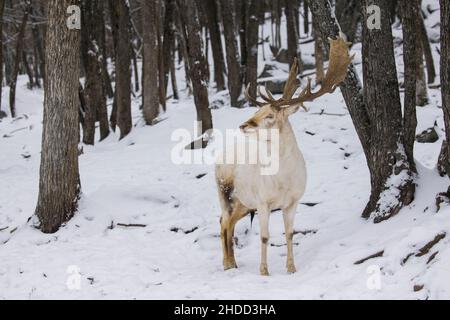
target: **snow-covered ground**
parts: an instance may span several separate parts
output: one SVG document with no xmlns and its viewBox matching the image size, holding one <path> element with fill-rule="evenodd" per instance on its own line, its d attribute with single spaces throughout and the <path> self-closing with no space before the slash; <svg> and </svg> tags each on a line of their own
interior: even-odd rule
<svg viewBox="0 0 450 320">
<path fill-rule="evenodd" d="M 375 224 L 360 217 L 370 192 L 368 171 L 360 144 L 339 90 L 308 105 L 311 112 L 298 112 L 291 119 L 301 149 L 307 162 L 308 182 L 307 191 L 298 209 L 295 223 L 294 250 L 298 273 L 288 276 L 285 269 L 286 249 L 281 213 L 273 213 L 270 224 L 269 277 L 259 276 L 260 247 L 258 218 L 251 227 L 249 218 L 241 221 L 235 230 L 238 241 L 236 252 L 238 269 L 223 272 L 219 221 L 220 211 L 212 165 L 175 165 L 171 159 L 171 152 L 177 142 L 170 139 L 173 131 L 180 128 L 194 130 L 195 110 L 192 98 L 184 96 L 179 102 L 169 101 L 165 120 L 152 127 L 143 126 L 138 100 L 133 102 L 133 132 L 120 142 L 115 134 L 94 146 L 83 146 L 84 153 L 80 157 L 80 170 L 83 193 L 78 214 L 54 235 L 46 235 L 35 229 L 31 220 L 37 200 L 38 188 L 43 91 L 26 89 L 26 79 L 21 76 L 17 96 L 18 117 L 14 120 L 9 117 L 0 121 L 0 299 L 82 299 L 343 299 L 437 299 L 450 298 L 450 207 L 444 207 L 436 214 L 435 195 L 447 189 L 449 182 L 447 178 L 440 178 L 435 167 L 444 132 L 439 90 L 429 90 L 431 104 L 418 110 L 418 133 L 437 122 L 440 140 L 432 144 L 416 144 L 416 159 L 419 171 L 416 201 L 387 222 Z M 214 126 L 222 130 L 236 128 L 256 111 L 250 108 L 238 110 L 227 106 L 213 111 Z M 415 256 L 424 245 L 443 233 L 448 234 L 426 254 Z M 383 255 L 358 264 L 354 262 L 382 251 Z M 2 111 L 7 109 L 8 91 L 4 87 Z M 312 43 L 301 47 L 305 56 L 311 55 Z M 357 54 L 355 62 L 360 63 L 360 44 L 352 48 Z M 397 54 L 399 74 L 402 69 L 401 49 Z M 182 69 L 179 73 L 180 88 L 184 88 Z M 120 224 L 137 224 L 143 226 L 127 227 Z M 401 30 L 394 30 L 395 36 L 401 36 Z M 320 114 L 322 109 L 334 115 Z"/>
</svg>

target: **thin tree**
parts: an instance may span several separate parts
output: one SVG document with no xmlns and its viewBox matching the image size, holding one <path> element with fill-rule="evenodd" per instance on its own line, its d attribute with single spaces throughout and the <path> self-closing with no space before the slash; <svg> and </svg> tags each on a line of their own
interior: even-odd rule
<svg viewBox="0 0 450 320">
<path fill-rule="evenodd" d="M 249 92 L 251 96 L 256 96 L 257 69 L 258 55 L 259 14 L 260 7 L 262 2 L 258 0 L 250 0 L 247 8 L 248 12 L 246 14 L 246 50 L 245 77 L 245 83 L 250 84 L 250 88 Z"/>
<path fill-rule="evenodd" d="M 299 34 L 297 30 L 298 28 L 297 22 L 295 16 L 296 11 L 296 7 L 292 1 L 286 1 L 285 13 L 286 17 L 286 22 L 287 44 L 288 48 L 287 48 L 289 64 L 291 68 L 294 60 L 297 59 L 299 66 L 299 70 L 300 74 L 303 70 L 303 67 L 301 58 L 300 47 L 298 44 L 299 40 Z"/>
<path fill-rule="evenodd" d="M 1 64 L 0 71 L 0 119 L 1 119 L 7 115 L 1 110 L 2 94 L 2 90 L 3 84 L 2 86 L 3 80 L 3 47 L 4 43 L 3 38 L 3 17 L 5 4 L 5 0 L 0 0 L 0 66 Z"/>
<path fill-rule="evenodd" d="M 66 11 L 68 6 L 78 4 L 76 0 L 48 0 L 48 28 L 46 40 L 46 61 L 53 61 L 46 65 L 46 75 L 44 105 L 44 114 L 38 202 L 35 213 L 39 220 L 41 230 L 46 233 L 54 233 L 76 213 L 81 188 L 78 164 L 78 150 L 79 126 L 78 121 L 79 99 L 78 95 L 80 71 L 80 32 L 76 29 L 68 30 L 66 22 Z"/>
<path fill-rule="evenodd" d="M 97 18 L 103 13 L 103 0 L 86 0 L 82 2 L 83 10 L 82 28 L 83 50 L 83 59 L 86 78 L 84 93 L 85 95 L 86 106 L 83 130 L 83 143 L 93 145 L 95 140 L 95 124 L 97 120 L 100 122 L 100 140 L 105 139 L 109 133 L 109 125 L 107 116 L 106 99 L 106 91 L 104 82 L 103 63 L 103 56 L 101 42 L 102 33 L 101 26 L 102 20 Z"/>
<path fill-rule="evenodd" d="M 158 47 L 156 19 L 156 9 L 158 4 L 156 0 L 141 0 L 143 39 L 143 92 L 142 96 L 143 114 L 146 124 L 151 125 L 153 124 L 159 113 L 159 102 L 158 79 Z"/>
<path fill-rule="evenodd" d="M 196 1 L 202 3 L 205 9 L 205 15 L 210 37 L 210 41 L 212 49 L 213 58 L 214 66 L 214 79 L 216 83 L 216 87 L 218 91 L 225 90 L 225 80 L 224 76 L 225 72 L 225 68 L 223 52 L 221 37 L 218 20 L 217 13 L 217 9 L 216 0 L 198 0 Z"/>
<path fill-rule="evenodd" d="M 198 12 L 194 0 L 177 0 L 181 16 L 186 27 L 188 55 L 189 55 L 190 77 L 193 87 L 193 91 L 197 114 L 197 120 L 202 129 L 198 132 L 202 134 L 213 128 L 211 111 L 209 107 L 208 91 L 207 86 L 208 86 L 207 79 L 208 77 L 206 67 L 207 61 L 203 52 L 203 46 L 201 34 L 201 28 L 198 17 Z"/>
<path fill-rule="evenodd" d="M 440 0 L 440 10 L 441 26 L 440 37 L 441 35 L 440 52 L 441 56 L 440 61 L 441 92 L 442 98 L 442 107 L 446 131 L 446 139 L 443 143 L 440 156 L 439 157 L 438 168 L 439 172 L 442 176 L 446 175 L 450 176 L 450 155 L 448 143 L 450 140 L 450 35 L 448 31 L 450 28 L 450 0 Z"/>
<path fill-rule="evenodd" d="M 130 67 L 131 59 L 131 53 L 129 44 L 130 38 L 130 25 L 128 1 L 124 0 L 119 0 L 113 5 L 117 26 L 117 44 L 115 47 L 116 87 L 117 119 L 117 125 L 120 130 L 120 140 L 130 133 L 132 127 L 131 108 L 131 71 Z"/>
<path fill-rule="evenodd" d="M 239 100 L 242 90 L 242 79 L 241 75 L 239 51 L 237 40 L 237 35 L 235 32 L 236 28 L 235 23 L 235 15 L 232 4 L 229 0 L 220 0 L 224 33 L 225 41 L 226 57 L 228 69 L 228 87 L 230 95 L 230 102 L 232 107 L 239 107 Z"/>
<path fill-rule="evenodd" d="M 9 100 L 11 116 L 14 117 L 16 116 L 16 109 L 15 105 L 16 101 L 15 96 L 16 98 L 16 92 L 17 80 L 19 72 L 20 67 L 20 63 L 23 57 L 22 53 L 24 45 L 24 40 L 27 23 L 31 6 L 30 0 L 26 0 L 24 4 L 23 16 L 22 19 L 16 41 L 16 46 L 14 64 L 11 81 L 9 82 L 10 90 Z"/>
<path fill-rule="evenodd" d="M 404 100 L 404 126 L 405 130 L 404 135 L 405 147 L 405 151 L 412 165 L 414 166 L 414 151 L 415 136 L 417 124 L 416 109 L 416 72 L 417 68 L 416 51 L 416 43 L 417 21 L 414 17 L 417 17 L 417 7 L 413 2 L 402 0 L 404 1 L 400 1 L 400 8 L 403 33 L 403 50 L 404 72 L 404 85 L 405 89 Z"/>
</svg>

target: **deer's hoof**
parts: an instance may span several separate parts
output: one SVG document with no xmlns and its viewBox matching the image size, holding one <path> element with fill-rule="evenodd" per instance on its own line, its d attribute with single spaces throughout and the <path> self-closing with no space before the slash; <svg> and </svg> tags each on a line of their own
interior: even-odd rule
<svg viewBox="0 0 450 320">
<path fill-rule="evenodd" d="M 287 266 L 287 271 L 289 274 L 293 274 L 297 272 L 295 271 L 297 271 L 295 265 L 293 264 L 291 264 Z"/>
<path fill-rule="evenodd" d="M 223 263 L 224 271 L 231 269 L 237 268 L 237 265 L 235 261 L 226 261 Z"/>
<path fill-rule="evenodd" d="M 267 265 L 261 265 L 260 268 L 260 274 L 263 276 L 269 276 L 268 268 Z"/>
</svg>

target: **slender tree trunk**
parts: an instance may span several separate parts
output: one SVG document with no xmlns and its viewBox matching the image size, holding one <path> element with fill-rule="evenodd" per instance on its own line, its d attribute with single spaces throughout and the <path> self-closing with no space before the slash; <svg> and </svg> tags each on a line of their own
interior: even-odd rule
<svg viewBox="0 0 450 320">
<path fill-rule="evenodd" d="M 4 117 L 6 117 L 6 113 L 5 113 L 1 110 L 3 82 L 3 48 L 4 44 L 3 37 L 3 17 L 5 4 L 5 0 L 0 0 L 0 120 Z"/>
<path fill-rule="evenodd" d="M 419 11 L 417 14 L 418 17 L 417 22 L 418 25 L 416 31 L 419 35 L 424 54 L 426 65 L 427 73 L 427 77 L 428 83 L 434 83 L 436 74 L 432 52 L 430 42 L 427 33 L 423 17 L 421 13 L 420 6 L 418 7 Z"/>
<path fill-rule="evenodd" d="M 360 0 L 336 0 L 336 16 L 341 27 L 343 33 L 347 36 L 347 41 L 354 42 L 358 24 L 361 19 L 361 8 Z"/>
<path fill-rule="evenodd" d="M 245 73 L 246 71 L 245 82 L 246 84 L 250 84 L 250 93 L 252 96 L 256 96 L 257 69 L 258 51 L 259 12 L 261 4 L 259 0 L 250 0 L 248 8 L 248 15 L 246 30 L 246 47 L 247 51 L 246 56 L 246 62 Z"/>
<path fill-rule="evenodd" d="M 247 0 L 237 0 L 236 5 L 239 5 L 240 18 L 239 37 L 240 42 L 241 64 L 241 71 L 243 76 L 243 82 L 245 83 L 247 82 L 246 77 L 247 52 L 247 23 L 248 18 L 247 14 L 249 10 L 247 5 L 249 5 Z"/>
<path fill-rule="evenodd" d="M 416 71 L 417 75 L 416 80 L 416 102 L 417 106 L 424 106 L 429 103 L 427 88 L 427 84 L 426 77 L 424 69 L 425 69 L 424 62 L 424 48 L 423 43 L 420 34 L 416 37 L 416 56 L 417 62 L 416 60 L 417 67 Z M 415 17 L 418 21 L 422 18 L 420 10 L 420 0 L 412 0 L 413 4 L 416 5 L 417 9 L 416 11 L 417 13 Z M 421 31 L 417 29 L 416 33 Z M 417 23 L 417 27 L 419 27 L 419 23 Z"/>
<path fill-rule="evenodd" d="M 86 81 L 84 90 L 86 103 L 85 118 L 83 129 L 83 143 L 93 145 L 95 141 L 95 124 L 97 120 L 100 122 L 100 140 L 105 139 L 109 134 L 109 125 L 107 117 L 107 112 L 104 80 L 103 61 L 104 58 L 101 44 L 102 40 L 101 27 L 102 20 L 97 18 L 103 13 L 103 0 L 85 0 L 83 3 L 83 17 L 82 34 L 84 46 L 86 51 L 84 54 Z"/>
<path fill-rule="evenodd" d="M 28 87 L 29 89 L 33 89 L 35 85 L 34 79 L 33 76 L 32 69 L 29 62 L 28 57 L 28 56 L 25 50 L 22 50 L 22 63 L 26 73 L 29 79 Z"/>
<path fill-rule="evenodd" d="M 439 173 L 443 176 L 445 175 L 450 176 L 450 154 L 448 145 L 448 141 L 450 141 L 450 35 L 448 31 L 450 28 L 450 0 L 440 0 L 440 12 L 441 24 L 440 28 L 441 42 L 440 44 L 441 48 L 440 70 L 441 84 L 442 106 L 446 131 L 446 139 L 443 143 L 441 153 L 439 158 L 438 167 Z"/>
<path fill-rule="evenodd" d="M 187 33 L 188 51 L 190 63 L 190 77 L 192 81 L 194 98 L 197 112 L 197 120 L 201 126 L 201 132 L 202 134 L 213 128 L 211 112 L 209 108 L 209 104 L 207 84 L 206 59 L 203 53 L 203 47 L 201 33 L 201 27 L 199 22 L 198 15 L 194 0 L 177 0 L 180 10 L 181 15 L 187 28 Z"/>
<path fill-rule="evenodd" d="M 159 100 L 164 112 L 166 111 L 166 94 L 164 72 L 164 61 L 167 57 L 164 57 L 163 46 L 163 38 L 162 40 L 164 24 L 163 17 L 164 13 L 162 12 L 163 10 L 161 3 L 162 0 L 157 0 L 157 12 L 156 21 L 157 25 L 158 57 L 158 82 L 159 96 Z"/>
<path fill-rule="evenodd" d="M 130 61 L 131 63 L 129 40 L 130 32 L 129 34 L 130 26 L 128 1 L 124 0 L 118 0 L 114 7 L 115 12 L 117 19 L 118 31 L 117 36 L 116 57 L 116 90 L 117 112 L 117 125 L 120 130 L 120 140 L 130 133 L 132 127 L 131 110 L 131 76 Z"/>
<path fill-rule="evenodd" d="M 303 70 L 303 66 L 302 64 L 301 57 L 300 48 L 298 44 L 299 40 L 299 35 L 297 32 L 297 28 L 295 16 L 295 7 L 293 1 L 286 1 L 285 13 L 286 15 L 286 27 L 288 50 L 288 57 L 290 68 L 295 58 L 298 60 L 300 74 Z"/>
<path fill-rule="evenodd" d="M 221 6 L 225 43 L 227 64 L 228 68 L 228 86 L 230 94 L 230 98 L 231 106 L 235 107 L 239 107 L 239 100 L 242 90 L 242 82 L 240 66 L 239 62 L 240 60 L 238 49 L 237 36 L 235 32 L 236 27 L 234 23 L 235 19 L 232 4 L 229 0 L 221 0 Z"/>
<path fill-rule="evenodd" d="M 24 44 L 24 39 L 28 18 L 29 16 L 30 4 L 31 3 L 27 2 L 25 7 L 23 16 L 18 35 L 16 45 L 14 66 L 13 70 L 12 77 L 10 84 L 10 94 L 9 99 L 11 116 L 16 118 L 16 108 L 15 106 L 16 100 L 15 101 L 17 81 L 20 65 L 20 61 L 22 60 L 22 52 Z"/>
<path fill-rule="evenodd" d="M 147 125 L 152 125 L 159 114 L 159 102 L 158 79 L 158 51 L 157 28 L 156 24 L 157 20 L 156 16 L 157 0 L 141 0 L 143 31 L 143 92 L 142 96 L 143 112 L 144 119 Z"/>
<path fill-rule="evenodd" d="M 415 136 L 417 124 L 416 109 L 416 75 L 417 65 L 415 40 L 416 42 L 417 23 L 415 18 L 417 15 L 417 7 L 409 1 L 401 0 L 400 4 L 403 33 L 403 50 L 404 72 L 404 83 L 405 87 L 404 102 L 404 131 L 405 151 L 413 170 L 416 172 L 414 160 L 414 150 Z"/>
<path fill-rule="evenodd" d="M 316 84 L 318 85 L 322 83 L 324 76 L 324 56 L 323 41 L 321 37 L 319 30 L 318 32 L 318 27 L 316 24 L 316 20 L 313 16 L 313 32 L 315 41 L 314 48 L 315 59 L 316 73 Z"/>
<path fill-rule="evenodd" d="M 45 84 L 44 113 L 40 175 L 38 202 L 35 213 L 39 219 L 41 230 L 46 233 L 52 233 L 57 231 L 63 223 L 67 222 L 76 213 L 80 191 L 80 182 L 78 166 L 78 143 L 79 133 L 78 116 L 80 100 L 78 95 L 80 70 L 80 32 L 76 30 L 68 30 L 66 23 L 66 8 L 79 2 L 74 0 L 48 0 L 48 27 L 46 43 L 46 61 L 53 61 L 45 66 L 47 78 Z"/>
<path fill-rule="evenodd" d="M 309 0 L 303 0 L 303 5 L 304 23 L 304 31 L 307 36 L 309 33 Z M 314 0 L 313 1 L 314 3 Z"/>
<path fill-rule="evenodd" d="M 33 16 L 37 14 L 37 11 L 35 7 L 35 3 L 33 3 L 32 6 L 31 11 L 32 9 L 32 14 L 30 18 L 32 23 L 31 30 L 32 30 L 33 40 L 35 44 L 35 49 L 36 47 L 38 61 L 36 61 L 36 65 L 39 61 L 39 73 L 41 78 L 45 81 L 45 53 L 44 53 L 42 29 L 37 25 L 37 21 L 35 17 Z"/>
<path fill-rule="evenodd" d="M 225 68 L 223 52 L 221 37 L 218 20 L 217 13 L 217 9 L 216 0 L 196 0 L 204 3 L 205 10 L 207 23 L 209 31 L 211 44 L 214 63 L 214 78 L 216 83 L 216 87 L 219 92 L 225 89 L 225 80 L 224 76 L 225 72 Z"/>
<path fill-rule="evenodd" d="M 171 73 L 171 65 L 173 62 L 174 56 L 173 58 L 174 32 L 174 10 L 175 0 L 166 0 L 166 6 L 164 22 L 163 48 L 164 66 L 164 86 L 166 93 L 167 91 L 168 84 L 169 78 L 169 73 Z"/>
</svg>

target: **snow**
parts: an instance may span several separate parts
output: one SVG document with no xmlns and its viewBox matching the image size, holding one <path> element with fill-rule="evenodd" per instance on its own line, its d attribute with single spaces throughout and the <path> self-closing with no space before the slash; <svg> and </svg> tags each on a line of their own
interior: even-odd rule
<svg viewBox="0 0 450 320">
<path fill-rule="evenodd" d="M 79 159 L 83 193 L 78 212 L 72 220 L 55 234 L 47 235 L 34 228 L 35 218 L 31 218 L 37 201 L 42 123 L 43 90 L 27 90 L 25 76 L 19 78 L 17 93 L 17 119 L 5 118 L 0 123 L 0 299 L 332 299 L 450 299 L 450 246 L 450 207 L 444 206 L 436 213 L 435 196 L 448 188 L 448 179 L 439 177 L 435 168 L 444 132 L 439 90 L 429 89 L 430 105 L 418 109 L 418 133 L 438 122 L 440 140 L 433 144 L 415 144 L 418 170 L 416 200 L 394 217 L 377 225 L 360 217 L 369 197 L 370 181 L 363 152 L 339 90 L 308 104 L 310 112 L 299 111 L 291 119 L 300 148 L 304 154 L 308 170 L 307 191 L 297 211 L 295 224 L 294 249 L 297 273 L 289 276 L 285 268 L 286 251 L 283 222 L 280 212 L 272 214 L 270 224 L 270 245 L 268 253 L 270 277 L 259 276 L 260 243 L 258 218 L 251 225 L 248 217 L 237 225 L 236 234 L 238 241 L 236 251 L 238 269 L 223 272 L 219 222 L 220 210 L 214 176 L 214 167 L 210 164 L 174 164 L 170 155 L 177 142 L 170 137 L 177 128 L 194 131 L 196 118 L 193 98 L 182 91 L 180 101 L 169 100 L 163 121 L 152 127 L 143 126 L 138 100 L 133 100 L 133 131 L 120 142 L 116 133 L 94 146 L 83 146 L 83 153 Z M 236 128 L 255 112 L 253 108 L 235 109 L 229 107 L 228 96 L 219 94 L 226 106 L 212 110 L 215 129 L 223 130 Z M 447 235 L 422 257 L 413 255 L 404 263 L 405 256 L 415 253 L 441 232 Z M 353 263 L 383 250 L 383 255 L 357 265 Z M 313 43 L 302 47 L 302 55 L 309 56 L 313 53 Z M 4 87 L 2 110 L 7 111 L 8 90 Z M 184 69 L 179 69 L 179 88 L 184 88 Z M 403 68 L 401 56 L 397 51 L 398 75 Z M 321 109 L 344 116 L 319 115 Z M 360 57 L 360 46 L 356 45 L 351 49 L 357 53 L 356 62 Z M 414 292 L 415 285 L 424 286 L 422 290 Z M 429 259 L 436 251 L 440 252 L 428 263 Z M 214 89 L 209 88 L 211 97 L 215 95 Z M 357 64 L 357 70 L 361 76 L 361 66 Z"/>
</svg>

